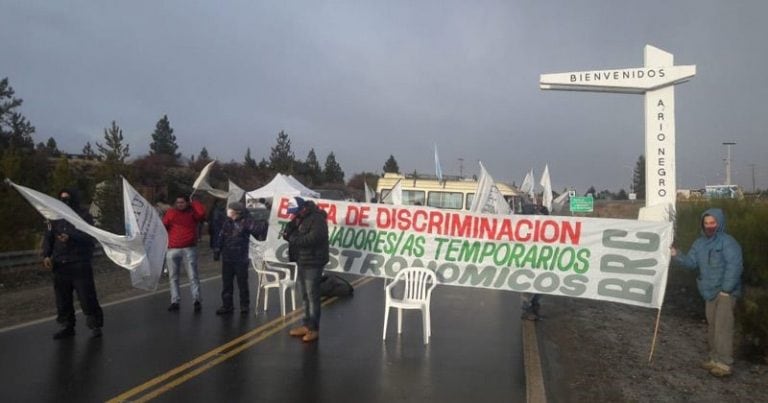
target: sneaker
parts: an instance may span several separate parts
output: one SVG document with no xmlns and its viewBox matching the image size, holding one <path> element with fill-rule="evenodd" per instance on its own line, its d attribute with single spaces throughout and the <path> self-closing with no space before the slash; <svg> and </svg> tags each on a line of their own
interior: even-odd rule
<svg viewBox="0 0 768 403">
<path fill-rule="evenodd" d="M 194 308 L 194 312 L 200 312 L 202 308 L 201 303 L 200 301 L 195 301 L 193 306 Z"/>
<path fill-rule="evenodd" d="M 92 328 L 91 338 L 98 338 L 102 337 L 102 332 L 101 328 L 94 328 L 93 330 Z"/>
<path fill-rule="evenodd" d="M 179 311 L 180 308 L 179 303 L 174 303 L 176 302 L 169 304 L 168 311 L 174 312 L 172 311 Z"/>
<path fill-rule="evenodd" d="M 289 335 L 295 337 L 300 337 L 304 336 L 308 333 L 310 332 L 309 328 L 305 326 L 302 326 L 291 329 L 289 332 Z"/>
<path fill-rule="evenodd" d="M 216 314 L 219 315 L 227 315 L 232 313 L 233 312 L 233 308 L 231 307 L 222 306 L 216 310 Z"/>
<path fill-rule="evenodd" d="M 714 360 L 710 359 L 709 360 L 702 362 L 700 365 L 702 368 L 708 371 L 711 370 L 717 366 L 717 364 Z"/>
<path fill-rule="evenodd" d="M 521 319 L 531 321 L 535 321 L 539 320 L 539 316 L 532 312 L 523 312 L 521 316 Z"/>
<path fill-rule="evenodd" d="M 732 374 L 731 367 L 725 364 L 720 363 L 716 362 L 714 367 L 709 371 L 711 375 L 715 376 L 716 377 L 726 377 L 731 375 Z"/>
<path fill-rule="evenodd" d="M 68 327 L 67 327 L 53 334 L 53 338 L 54 340 L 58 340 L 72 337 L 76 334 L 74 328 Z"/>
<path fill-rule="evenodd" d="M 311 342 L 316 341 L 319 337 L 319 331 L 315 330 L 309 330 L 302 338 L 303 343 L 304 342 Z"/>
</svg>

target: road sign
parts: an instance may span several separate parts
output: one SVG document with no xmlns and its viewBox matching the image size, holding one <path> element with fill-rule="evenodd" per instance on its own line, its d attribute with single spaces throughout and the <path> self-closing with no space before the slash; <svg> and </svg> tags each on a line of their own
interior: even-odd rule
<svg viewBox="0 0 768 403">
<path fill-rule="evenodd" d="M 584 197 L 570 197 L 570 211 L 573 213 L 580 213 L 593 212 L 594 199 L 591 195 Z"/>
</svg>

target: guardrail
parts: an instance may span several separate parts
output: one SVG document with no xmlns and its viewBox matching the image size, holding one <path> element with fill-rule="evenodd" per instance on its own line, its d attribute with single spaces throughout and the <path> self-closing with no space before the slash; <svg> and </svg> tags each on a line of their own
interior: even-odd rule
<svg viewBox="0 0 768 403">
<path fill-rule="evenodd" d="M 26 250 L 22 251 L 17 251 L 0 253 L 0 269 L 26 265 L 39 264 L 42 259 L 40 250 Z"/>
<path fill-rule="evenodd" d="M 23 251 L 16 251 L 0 253 L 0 269 L 22 266 L 33 265 L 38 265 L 42 264 L 41 250 L 25 250 Z M 103 250 L 97 246 L 94 251 L 94 256 L 98 256 L 103 255 Z"/>
</svg>

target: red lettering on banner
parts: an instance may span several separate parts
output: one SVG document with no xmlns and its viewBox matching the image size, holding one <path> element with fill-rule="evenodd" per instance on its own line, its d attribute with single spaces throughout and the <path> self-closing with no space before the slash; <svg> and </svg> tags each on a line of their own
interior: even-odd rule
<svg viewBox="0 0 768 403">
<path fill-rule="evenodd" d="M 533 225 L 529 219 L 523 219 L 518 222 L 515 233 L 515 239 L 519 241 L 527 241 L 531 240 L 531 235 L 530 231 Z M 524 225 L 527 225 L 528 229 L 524 234 L 520 233 Z"/>
<path fill-rule="evenodd" d="M 277 213 L 278 218 L 283 219 L 287 219 L 291 217 L 291 214 L 287 213 L 288 204 L 290 199 L 288 198 L 282 198 L 279 200 L 278 209 L 278 215 Z"/>
<path fill-rule="evenodd" d="M 412 226 L 414 231 L 421 232 L 426 232 L 427 228 L 428 215 L 426 211 L 422 210 L 417 210 L 413 216 L 413 221 Z"/>
<path fill-rule="evenodd" d="M 429 232 L 431 233 L 438 234 L 442 235 L 442 230 L 444 215 L 439 212 L 431 212 L 429 219 Z"/>
</svg>

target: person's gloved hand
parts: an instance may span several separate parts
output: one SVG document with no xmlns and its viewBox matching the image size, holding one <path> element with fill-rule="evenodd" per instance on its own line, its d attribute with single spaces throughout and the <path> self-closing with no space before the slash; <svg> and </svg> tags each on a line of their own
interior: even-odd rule
<svg viewBox="0 0 768 403">
<path fill-rule="evenodd" d="M 220 250 L 214 250 L 213 253 L 213 260 L 215 261 L 219 261 L 220 259 Z"/>
</svg>

